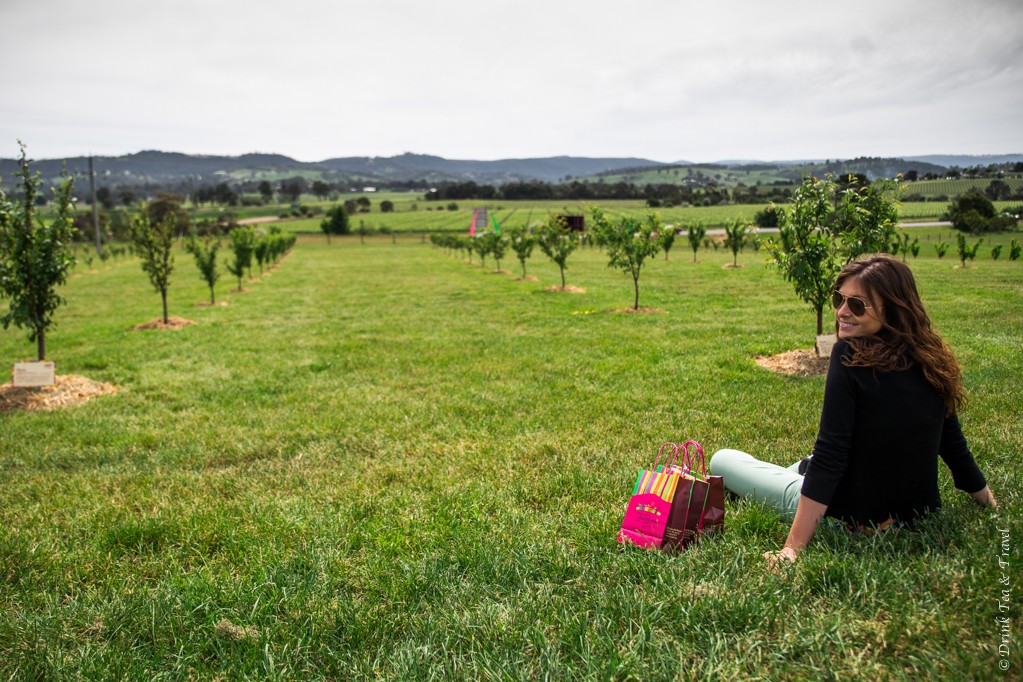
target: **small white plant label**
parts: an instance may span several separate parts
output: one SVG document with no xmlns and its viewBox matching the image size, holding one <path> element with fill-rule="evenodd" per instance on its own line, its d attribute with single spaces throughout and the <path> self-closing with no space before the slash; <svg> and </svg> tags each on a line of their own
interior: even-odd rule
<svg viewBox="0 0 1023 682">
<path fill-rule="evenodd" d="M 816 337 L 816 349 L 819 358 L 830 358 L 832 350 L 837 341 L 837 336 L 834 334 L 824 334 Z"/>
<path fill-rule="evenodd" d="M 22 362 L 14 364 L 12 372 L 12 382 L 14 387 L 37 387 L 55 385 L 55 364 L 49 360 L 41 362 Z"/>
</svg>

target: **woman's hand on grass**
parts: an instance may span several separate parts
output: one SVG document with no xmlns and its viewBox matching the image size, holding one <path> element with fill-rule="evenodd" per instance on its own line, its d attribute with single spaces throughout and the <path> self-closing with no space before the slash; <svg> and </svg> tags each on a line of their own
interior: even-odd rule
<svg viewBox="0 0 1023 682">
<path fill-rule="evenodd" d="M 783 565 L 795 562 L 799 553 L 796 549 L 790 546 L 784 546 L 781 550 L 765 552 L 763 556 L 768 562 L 769 569 L 776 570 Z"/>
<path fill-rule="evenodd" d="M 984 488 L 971 494 L 971 496 L 975 502 L 981 506 L 995 508 L 999 507 L 996 500 L 988 485 L 984 487 Z"/>
</svg>

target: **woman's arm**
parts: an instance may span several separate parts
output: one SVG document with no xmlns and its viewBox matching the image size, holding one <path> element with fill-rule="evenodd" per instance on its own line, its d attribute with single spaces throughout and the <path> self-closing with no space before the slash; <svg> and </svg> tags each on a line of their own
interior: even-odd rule
<svg viewBox="0 0 1023 682">
<path fill-rule="evenodd" d="M 806 546 L 813 536 L 827 509 L 827 506 L 804 495 L 801 495 L 794 520 L 784 546 L 781 551 L 771 552 L 766 552 L 764 556 L 772 567 L 783 561 L 794 562 L 799 554 Z"/>
</svg>

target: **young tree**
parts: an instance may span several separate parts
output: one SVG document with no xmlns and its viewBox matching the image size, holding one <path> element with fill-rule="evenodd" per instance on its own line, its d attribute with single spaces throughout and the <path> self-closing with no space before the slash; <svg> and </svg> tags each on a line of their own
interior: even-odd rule
<svg viewBox="0 0 1023 682">
<path fill-rule="evenodd" d="M 895 237 L 898 220 L 899 200 L 903 189 L 897 180 L 879 179 L 869 184 L 847 183 L 838 198 L 838 208 L 833 219 L 833 231 L 839 235 L 840 245 L 848 261 L 854 260 L 864 254 L 883 252 Z"/>
<path fill-rule="evenodd" d="M 946 242 L 942 241 L 934 245 L 934 246 L 938 259 L 942 259 L 946 254 L 950 245 Z"/>
<path fill-rule="evenodd" d="M 907 232 L 903 232 L 898 235 L 896 241 L 894 242 L 895 246 L 894 250 L 896 254 L 901 253 L 903 262 L 907 262 L 907 257 L 910 251 L 910 236 Z"/>
<path fill-rule="evenodd" d="M 263 234 L 257 235 L 254 247 L 254 254 L 259 268 L 260 276 L 262 276 L 264 263 L 269 263 L 271 242 L 270 235 Z"/>
<path fill-rule="evenodd" d="M 823 309 L 830 300 L 833 283 L 844 262 L 831 231 L 824 226 L 826 219 L 831 212 L 831 198 L 834 187 L 833 181 L 804 176 L 801 186 L 794 192 L 792 206 L 782 214 L 778 241 L 771 240 L 767 246 L 772 259 L 784 278 L 793 284 L 799 298 L 813 307 L 816 313 L 816 335 L 823 333 Z"/>
<path fill-rule="evenodd" d="M 504 256 L 507 250 L 508 244 L 508 240 L 505 236 L 493 231 L 489 231 L 477 239 L 482 242 L 485 252 L 493 255 L 496 263 L 496 269 L 500 271 L 500 261 Z"/>
<path fill-rule="evenodd" d="M 677 235 L 674 226 L 668 227 L 666 226 L 657 236 L 659 247 L 664 251 L 665 261 L 669 260 L 669 253 L 673 246 Z"/>
<path fill-rule="evenodd" d="M 693 262 L 697 263 L 697 252 L 706 235 L 706 229 L 702 222 L 696 222 L 688 227 L 687 234 L 687 238 L 694 255 Z"/>
<path fill-rule="evenodd" d="M 226 261 L 225 266 L 230 274 L 237 278 L 238 282 L 238 287 L 237 291 L 242 292 L 242 279 L 245 273 L 245 266 L 238 258 L 237 252 L 235 252 L 234 259 Z"/>
<path fill-rule="evenodd" d="M 163 324 L 169 323 L 168 315 L 167 294 L 174 265 L 172 249 L 176 224 L 173 214 L 168 215 L 158 223 L 153 223 L 147 211 L 143 211 L 132 221 L 132 238 L 137 255 L 142 259 L 142 268 L 147 274 L 153 286 L 161 295 L 163 310 Z"/>
<path fill-rule="evenodd" d="M 485 267 L 485 259 L 489 251 L 489 244 L 483 235 L 478 234 L 475 236 L 470 238 L 469 243 L 471 251 L 477 253 L 480 257 L 481 263 L 481 267 Z"/>
<path fill-rule="evenodd" d="M 19 178 L 20 196 L 14 203 L 9 199 L 0 184 L 0 297 L 9 299 L 10 309 L 0 319 L 5 330 L 12 323 L 29 331 L 29 341 L 36 341 L 38 361 L 45 361 L 47 332 L 54 324 L 53 316 L 64 300 L 55 289 L 66 282 L 68 273 L 75 263 L 75 256 L 71 247 L 74 234 L 74 214 L 73 179 L 65 175 L 55 193 L 56 212 L 49 225 L 34 215 L 41 180 L 39 174 L 30 172 L 24 145 L 20 146 L 19 170 L 14 173 Z"/>
<path fill-rule="evenodd" d="M 221 245 L 220 241 L 211 236 L 205 237 L 201 242 L 194 236 L 189 239 L 186 249 L 193 256 L 202 278 L 210 288 L 210 305 L 215 304 L 215 296 L 214 289 L 220 275 L 217 265 L 217 253 Z"/>
<path fill-rule="evenodd" d="M 526 279 L 526 262 L 531 255 L 533 249 L 536 243 L 535 237 L 527 231 L 525 227 L 510 230 L 510 244 L 520 262 L 522 270 L 522 278 Z"/>
<path fill-rule="evenodd" d="M 726 232 L 725 245 L 733 252 L 733 267 L 738 267 L 737 260 L 738 254 L 744 246 L 751 227 L 743 218 L 736 218 L 730 226 L 726 226 L 725 231 Z"/>
<path fill-rule="evenodd" d="M 541 227 L 537 236 L 537 243 L 544 254 L 560 267 L 562 289 L 566 287 L 565 278 L 565 273 L 567 258 L 578 247 L 578 242 L 568 228 L 567 223 L 563 217 L 551 214 Z"/>
<path fill-rule="evenodd" d="M 326 218 L 321 221 L 320 226 L 321 229 L 327 237 L 327 243 L 330 244 L 330 239 L 331 235 L 344 235 L 349 234 L 351 230 L 348 210 L 342 205 L 332 207 L 327 211 Z"/>
<path fill-rule="evenodd" d="M 624 218 L 614 221 L 607 218 L 600 209 L 593 209 L 592 213 L 597 243 L 606 251 L 609 261 L 607 266 L 619 269 L 631 276 L 634 284 L 634 310 L 639 310 L 639 279 L 645 259 L 655 257 L 662 245 L 654 235 L 663 231 L 663 224 L 656 215 L 648 215 L 647 220 L 641 224 L 630 218 Z"/>
<path fill-rule="evenodd" d="M 231 247 L 235 257 L 234 262 L 234 267 L 228 266 L 229 271 L 239 278 L 239 291 L 242 287 L 241 278 L 246 270 L 251 280 L 251 266 L 252 258 L 255 248 L 255 233 L 250 227 L 236 227 L 230 231 L 229 235 L 231 243 Z"/>
<path fill-rule="evenodd" d="M 957 245 L 962 269 L 967 267 L 966 263 L 967 259 L 972 260 L 975 258 L 980 245 L 984 239 L 980 239 L 971 246 L 967 244 L 966 236 L 960 232 L 957 236 Z"/>
<path fill-rule="evenodd" d="M 1023 245 L 1019 244 L 1015 238 L 1010 240 L 1009 250 L 1009 260 L 1014 261 L 1020 258 L 1021 254 L 1023 251 Z"/>
</svg>

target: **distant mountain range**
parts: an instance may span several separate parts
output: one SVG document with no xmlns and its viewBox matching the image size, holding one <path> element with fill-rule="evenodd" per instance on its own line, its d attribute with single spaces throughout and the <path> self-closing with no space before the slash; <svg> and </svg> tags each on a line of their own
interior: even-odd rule
<svg viewBox="0 0 1023 682">
<path fill-rule="evenodd" d="M 252 153 L 234 157 L 193 155 L 158 151 L 144 151 L 117 157 L 93 157 L 99 186 L 125 186 L 208 184 L 224 181 L 233 182 L 273 180 L 300 175 L 309 180 L 320 179 L 334 183 L 348 182 L 354 185 L 472 181 L 482 184 L 500 184 L 516 181 L 557 182 L 609 173 L 621 169 L 654 168 L 670 166 L 705 165 L 681 161 L 669 164 L 640 158 L 594 158 L 565 156 L 487 161 L 452 160 L 434 156 L 408 153 L 391 157 L 356 157 L 332 158 L 317 162 L 302 162 L 280 154 Z M 782 167 L 802 167 L 811 163 L 838 172 L 864 172 L 870 177 L 889 176 L 915 168 L 921 173 L 945 168 L 1023 162 L 1023 153 L 980 156 L 934 155 L 889 159 L 759 161 L 739 160 L 714 162 L 718 166 L 768 165 Z M 68 172 L 85 175 L 88 171 L 88 157 L 31 161 L 32 168 L 48 179 L 57 178 L 65 164 Z M 15 159 L 0 159 L 0 174 L 6 187 L 12 185 L 17 164 Z"/>
</svg>

